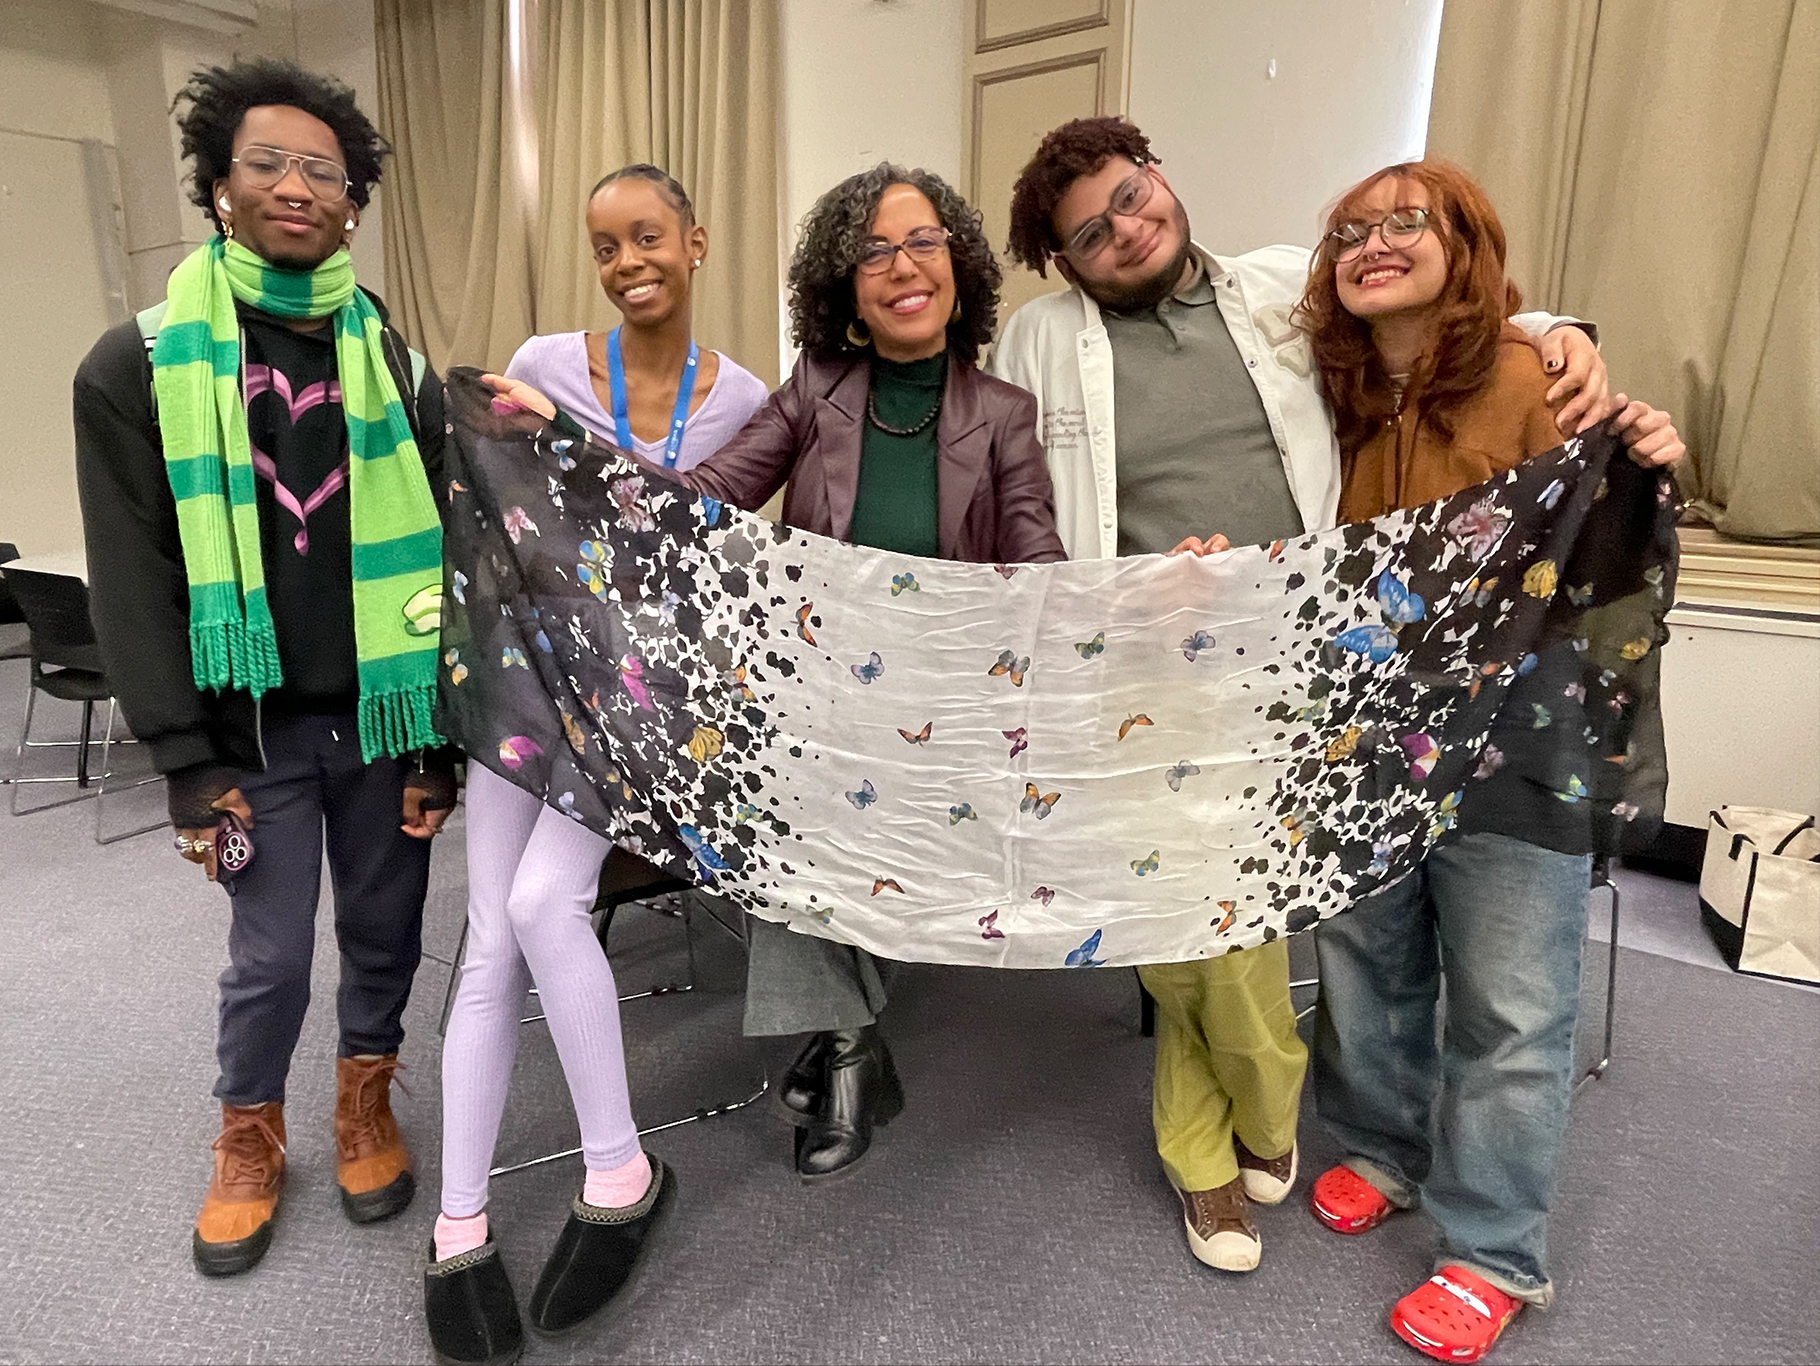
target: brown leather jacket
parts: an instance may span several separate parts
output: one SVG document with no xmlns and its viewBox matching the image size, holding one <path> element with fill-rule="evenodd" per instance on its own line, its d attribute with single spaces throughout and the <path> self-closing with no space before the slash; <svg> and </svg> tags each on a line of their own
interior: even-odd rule
<svg viewBox="0 0 1820 1366">
<path fill-rule="evenodd" d="M 758 509 L 788 482 L 781 520 L 793 529 L 848 540 L 858 481 L 871 368 L 866 357 L 823 359 L 803 353 L 790 376 L 739 432 L 708 459 L 675 477 L 693 489 L 747 510 Z M 1067 557 L 1056 528 L 1053 493 L 1043 451 L 1035 432 L 1036 401 L 1030 393 L 950 358 L 937 430 L 940 558 L 985 564 L 1060 561 Z"/>
<path fill-rule="evenodd" d="M 1405 393 L 1399 415 L 1385 423 L 1358 451 L 1343 459 L 1338 521 L 1343 525 L 1430 502 L 1472 486 L 1564 443 L 1545 398 L 1551 382 L 1522 330 L 1505 323 L 1490 382 L 1456 414 L 1454 439 L 1445 442 L 1430 426 L 1417 420 L 1421 394 Z"/>
</svg>

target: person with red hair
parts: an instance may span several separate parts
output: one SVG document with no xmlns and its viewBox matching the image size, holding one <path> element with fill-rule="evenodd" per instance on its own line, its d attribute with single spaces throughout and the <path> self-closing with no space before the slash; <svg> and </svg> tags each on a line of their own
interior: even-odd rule
<svg viewBox="0 0 1820 1366">
<path fill-rule="evenodd" d="M 1314 935 L 1322 980 L 1313 1044 L 1316 1107 L 1348 1155 L 1314 1182 L 1310 1204 L 1320 1222 L 1342 1234 L 1362 1234 L 1398 1211 L 1424 1206 L 1443 1235 L 1434 1275 L 1392 1309 L 1391 1327 L 1416 1349 L 1447 1362 L 1479 1361 L 1525 1303 L 1546 1307 L 1555 1293 L 1546 1268 L 1546 1222 L 1570 1101 L 1592 850 L 1598 845 L 1584 791 L 1560 791 L 1570 749 L 1585 756 L 1583 663 L 1565 640 L 1529 662 L 1493 728 L 1454 840 L 1435 846 L 1416 870 L 1321 925 Z M 1520 307 L 1520 293 L 1505 275 L 1505 234 L 1484 192 L 1457 166 L 1421 161 L 1384 168 L 1345 193 L 1330 213 L 1296 320 L 1308 338 L 1342 452 L 1339 522 L 1355 522 L 1453 495 L 1562 443 L 1547 397 L 1551 381 L 1524 335 L 1505 320 Z M 1671 464 L 1686 451 L 1666 413 L 1621 398 L 1611 422 L 1642 467 Z"/>
</svg>

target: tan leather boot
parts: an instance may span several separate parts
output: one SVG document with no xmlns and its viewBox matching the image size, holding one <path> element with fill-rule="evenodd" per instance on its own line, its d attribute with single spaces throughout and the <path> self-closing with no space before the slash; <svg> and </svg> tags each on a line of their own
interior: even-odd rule
<svg viewBox="0 0 1820 1366">
<path fill-rule="evenodd" d="M 214 1174 L 195 1224 L 191 1250 L 197 1267 L 204 1275 L 223 1276 L 247 1271 L 259 1262 L 269 1247 L 285 1169 L 285 1132 L 282 1102 L 252 1106 L 222 1105 L 222 1132 L 212 1145 L 215 1155 Z"/>
<path fill-rule="evenodd" d="M 354 1223 L 368 1223 L 391 1217 L 409 1206 L 415 1190 L 410 1158 L 389 1104 L 390 1085 L 399 1064 L 396 1054 L 369 1058 L 338 1058 L 335 1127 L 337 1150 L 337 1177 L 344 1211 Z"/>
</svg>

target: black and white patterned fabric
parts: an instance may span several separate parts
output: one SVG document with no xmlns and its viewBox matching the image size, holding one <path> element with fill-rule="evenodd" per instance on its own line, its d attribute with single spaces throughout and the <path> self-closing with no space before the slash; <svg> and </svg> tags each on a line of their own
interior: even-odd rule
<svg viewBox="0 0 1820 1366">
<path fill-rule="evenodd" d="M 574 428 L 495 410 L 472 372 L 452 373 L 441 728 L 476 759 L 607 838 L 770 919 L 894 959 L 1008 967 L 1083 967 L 1189 960 L 1253 946 L 1310 926 L 1415 866 L 1435 841 L 1486 828 L 1566 850 L 1612 847 L 1625 820 L 1659 815 L 1662 783 L 1626 758 L 1673 592 L 1675 503 L 1666 477 L 1634 468 L 1605 435 L 1578 440 L 1458 496 L 1366 523 L 1201 559 L 1153 556 L 1036 566 L 971 565 L 875 552 L 784 529 L 671 484 Z"/>
</svg>

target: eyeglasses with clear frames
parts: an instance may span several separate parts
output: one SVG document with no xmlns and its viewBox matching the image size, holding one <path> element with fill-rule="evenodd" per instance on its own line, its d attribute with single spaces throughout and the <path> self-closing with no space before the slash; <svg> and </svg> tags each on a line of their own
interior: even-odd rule
<svg viewBox="0 0 1820 1366">
<path fill-rule="evenodd" d="M 1147 167 L 1140 167 L 1137 172 L 1120 183 L 1111 196 L 1106 211 L 1087 220 L 1077 228 L 1064 249 L 1065 254 L 1080 260 L 1088 260 L 1098 255 L 1113 239 L 1112 217 L 1133 215 L 1142 209 L 1150 199 L 1155 183 Z"/>
<path fill-rule="evenodd" d="M 913 229 L 900 244 L 892 244 L 881 238 L 868 238 L 860 244 L 856 265 L 861 273 L 871 275 L 883 273 L 890 268 L 900 250 L 906 253 L 913 261 L 924 262 L 930 261 L 947 248 L 950 232 L 944 228 L 931 226 Z"/>
<path fill-rule="evenodd" d="M 248 145 L 232 161 L 239 167 L 246 182 L 255 189 L 270 189 L 284 179 L 292 164 L 296 164 L 305 183 L 313 194 L 326 203 L 336 203 L 347 196 L 351 183 L 343 167 L 327 159 L 286 152 L 280 149 L 259 145 Z"/>
<path fill-rule="evenodd" d="M 1419 207 L 1398 207 L 1378 221 L 1358 219 L 1343 221 L 1326 235 L 1335 263 L 1344 264 L 1356 259 L 1368 245 L 1373 229 L 1377 229 L 1386 249 L 1407 247 L 1419 239 L 1429 227 L 1429 209 Z"/>
</svg>

